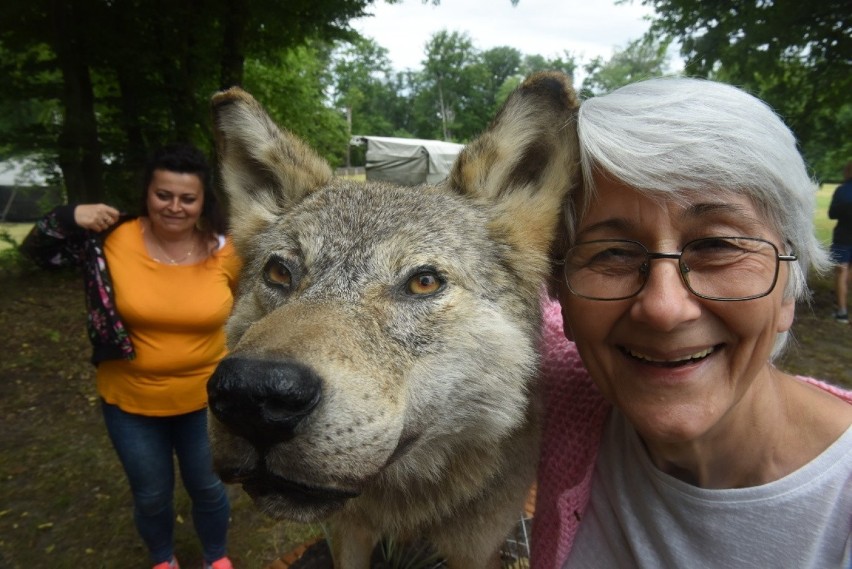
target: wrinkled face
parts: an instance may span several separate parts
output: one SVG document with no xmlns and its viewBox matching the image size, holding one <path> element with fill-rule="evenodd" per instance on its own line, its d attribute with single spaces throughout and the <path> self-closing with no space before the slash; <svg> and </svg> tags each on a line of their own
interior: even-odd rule
<svg viewBox="0 0 852 569">
<path fill-rule="evenodd" d="M 740 420 L 751 412 L 754 400 L 770 374 L 768 359 L 777 333 L 788 330 L 794 317 L 794 301 L 783 297 L 783 285 L 777 285 L 767 297 L 747 301 L 726 302 L 701 299 L 690 293 L 681 280 L 676 259 L 653 259 L 648 282 L 636 297 L 617 301 L 586 300 L 571 294 L 563 283 L 560 290 L 566 335 L 575 341 L 588 370 L 605 397 L 621 409 L 648 443 L 683 443 L 709 437 L 723 429 L 749 424 Z M 784 252 L 783 243 L 748 200 L 738 196 L 699 196 L 688 204 L 654 201 L 623 185 L 602 178 L 597 181 L 599 192 L 591 208 L 578 225 L 577 242 L 605 239 L 625 239 L 638 241 L 654 252 L 677 252 L 690 240 L 713 236 L 751 236 L 769 240 Z M 788 268 L 782 262 L 777 283 L 786 283 Z"/>
<path fill-rule="evenodd" d="M 241 280 L 241 293 L 227 329 L 232 350 L 212 379 L 211 408 L 218 420 L 212 423 L 216 467 L 226 481 L 240 481 L 264 511 L 274 516 L 311 520 L 333 511 L 381 476 L 397 479 L 439 477 L 458 446 L 482 450 L 522 424 L 528 409 L 528 385 L 534 371 L 537 303 L 528 286 L 502 269 L 500 248 L 489 238 L 482 213 L 449 194 L 425 189 L 343 188 L 317 192 L 257 237 L 247 256 Z M 277 403 L 255 403 L 262 397 L 277 391 Z"/>
<path fill-rule="evenodd" d="M 158 230 L 177 233 L 184 232 L 193 228 L 201 215 L 203 204 L 203 184 L 198 175 L 189 173 L 181 173 L 158 169 L 154 171 L 147 192 L 147 202 L 148 215 L 151 222 Z"/>
</svg>

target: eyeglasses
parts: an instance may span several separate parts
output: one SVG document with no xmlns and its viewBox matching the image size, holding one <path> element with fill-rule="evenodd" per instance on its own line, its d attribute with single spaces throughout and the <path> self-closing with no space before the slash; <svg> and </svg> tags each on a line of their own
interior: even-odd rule
<svg viewBox="0 0 852 569">
<path fill-rule="evenodd" d="M 690 241 L 677 253 L 651 252 L 639 242 L 628 240 L 598 240 L 581 243 L 570 248 L 566 256 L 564 275 L 569 290 L 575 295 L 592 300 L 623 300 L 637 295 L 647 283 L 650 272 L 650 261 L 657 259 L 677 259 L 681 280 L 691 293 L 701 298 L 720 301 L 739 301 L 755 299 L 768 295 L 776 286 L 780 261 L 797 261 L 796 254 L 780 255 L 775 245 L 763 239 L 748 237 L 709 237 Z"/>
</svg>

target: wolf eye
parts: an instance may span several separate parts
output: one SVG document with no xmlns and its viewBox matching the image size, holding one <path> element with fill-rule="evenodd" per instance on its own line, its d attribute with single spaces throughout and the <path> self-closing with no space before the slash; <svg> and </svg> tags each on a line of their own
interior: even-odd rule
<svg viewBox="0 0 852 569">
<path fill-rule="evenodd" d="M 427 295 L 437 292 L 444 284 L 442 280 L 437 275 L 432 272 L 427 271 L 423 271 L 414 275 L 408 280 L 407 287 L 408 292 L 414 295 Z"/>
<path fill-rule="evenodd" d="M 272 257 L 266 263 L 263 270 L 263 276 L 264 280 L 268 285 L 285 289 L 289 289 L 292 285 L 292 274 L 289 268 L 284 261 L 284 260 L 278 257 Z"/>
</svg>

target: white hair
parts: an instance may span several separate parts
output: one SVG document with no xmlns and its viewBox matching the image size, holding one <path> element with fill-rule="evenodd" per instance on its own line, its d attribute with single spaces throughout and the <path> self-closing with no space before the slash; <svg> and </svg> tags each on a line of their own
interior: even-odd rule
<svg viewBox="0 0 852 569">
<path fill-rule="evenodd" d="M 695 192 L 721 192 L 747 196 L 798 257 L 798 261 L 791 264 L 785 295 L 799 299 L 808 299 L 807 272 L 810 267 L 821 273 L 829 267 L 827 252 L 815 236 L 813 222 L 817 186 L 809 176 L 793 135 L 776 113 L 762 101 L 733 86 L 706 80 L 682 78 L 658 78 L 634 83 L 606 95 L 589 99 L 581 104 L 578 121 L 583 188 L 566 206 L 566 225 L 569 242 L 573 242 L 574 228 L 595 192 L 593 173 L 600 172 L 638 190 L 656 196 L 684 198 Z M 787 339 L 787 334 L 780 334 L 771 357 L 780 353 Z"/>
</svg>

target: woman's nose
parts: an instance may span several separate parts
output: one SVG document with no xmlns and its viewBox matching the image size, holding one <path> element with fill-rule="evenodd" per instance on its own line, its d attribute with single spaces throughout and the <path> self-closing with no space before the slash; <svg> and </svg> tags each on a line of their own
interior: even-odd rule
<svg viewBox="0 0 852 569">
<path fill-rule="evenodd" d="M 683 323 L 698 318 L 701 312 L 699 298 L 692 294 L 686 286 L 682 278 L 677 259 L 655 259 L 650 262 L 649 273 L 644 287 L 635 298 L 631 311 L 631 316 L 635 319 L 643 322 L 659 330 L 668 331 Z"/>
</svg>

